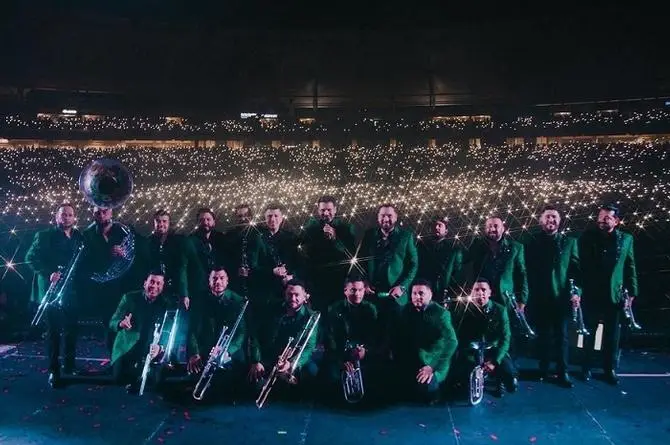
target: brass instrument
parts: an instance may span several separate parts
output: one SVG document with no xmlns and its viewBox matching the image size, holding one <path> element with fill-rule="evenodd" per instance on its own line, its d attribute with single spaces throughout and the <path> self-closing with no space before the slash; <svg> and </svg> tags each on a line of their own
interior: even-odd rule
<svg viewBox="0 0 670 445">
<path fill-rule="evenodd" d="M 177 334 L 180 327 L 180 323 L 182 310 L 167 310 L 164 315 L 162 323 L 156 323 L 153 337 L 152 346 L 156 345 L 160 346 L 162 355 L 158 358 L 152 359 L 150 351 L 147 353 L 141 378 L 140 395 L 143 394 L 150 368 L 152 364 L 161 365 L 166 365 L 169 367 L 174 367 L 175 362 L 179 362 L 179 350 L 175 351 L 177 344 Z"/>
<path fill-rule="evenodd" d="M 503 297 L 508 305 L 510 310 L 514 313 L 517 323 L 516 324 L 518 327 L 522 336 L 526 338 L 535 338 L 536 334 L 529 324 L 525 316 L 525 313 L 517 307 L 516 302 L 516 297 L 510 292 L 507 291 L 503 293 Z"/>
<path fill-rule="evenodd" d="M 151 364 L 152 360 L 151 354 L 150 350 L 145 358 L 143 369 L 141 376 L 141 382 L 139 390 L 139 395 L 143 395 Z M 165 324 L 155 323 L 155 327 L 154 331 L 153 336 L 152 346 L 158 345 L 160 340 L 161 334 L 161 326 Z"/>
<path fill-rule="evenodd" d="M 637 323 L 632 307 L 632 299 L 629 294 L 628 289 L 622 286 L 620 291 L 621 293 L 621 300 L 623 305 L 623 309 L 624 317 L 627 321 L 627 325 L 628 329 L 636 331 L 642 329 L 642 326 Z"/>
<path fill-rule="evenodd" d="M 589 336 L 590 334 L 585 325 L 583 315 L 582 307 L 580 302 L 580 304 L 573 304 L 572 309 L 572 320 L 577 327 L 575 332 L 579 335 Z M 575 284 L 574 279 L 569 279 L 570 291 L 570 295 L 579 295 L 579 288 Z"/>
<path fill-rule="evenodd" d="M 81 258 L 81 254 L 84 248 L 83 242 L 76 249 L 66 269 L 60 266 L 57 271 L 61 273 L 60 278 L 56 281 L 51 283 L 48 289 L 44 295 L 31 323 L 31 326 L 37 326 L 41 321 L 48 308 L 52 306 L 62 307 L 64 298 L 68 292 L 76 269 Z"/>
<path fill-rule="evenodd" d="M 290 337 L 285 348 L 279 357 L 259 395 L 256 401 L 256 405 L 259 409 L 262 408 L 278 377 L 280 377 L 291 384 L 296 384 L 297 380 L 294 374 L 301 357 L 308 342 L 314 332 L 320 318 L 320 312 L 313 312 L 310 316 L 297 339 Z M 291 362 L 291 366 L 285 375 L 280 375 L 278 370 L 280 366 L 288 361 Z"/>
<path fill-rule="evenodd" d="M 478 405 L 483 399 L 485 386 L 486 370 L 484 366 L 484 352 L 486 349 L 490 349 L 491 346 L 487 346 L 483 339 L 479 342 L 472 342 L 469 348 L 475 352 L 475 367 L 470 373 L 468 382 L 469 386 L 469 402 L 471 406 Z"/>
<path fill-rule="evenodd" d="M 133 180 L 128 170 L 119 161 L 103 158 L 93 161 L 84 168 L 79 178 L 79 188 L 86 199 L 90 204 L 102 208 L 115 208 L 123 205 L 132 194 L 133 186 Z M 115 257 L 107 271 L 94 273 L 91 277 L 94 282 L 102 283 L 116 279 L 128 271 L 134 262 L 135 254 L 135 239 L 134 232 L 128 227 L 120 223 L 116 222 L 124 233 L 124 238 L 120 245 L 124 255 Z"/>
<path fill-rule="evenodd" d="M 359 360 L 354 361 L 354 370 L 352 371 L 343 370 L 341 376 L 342 386 L 345 400 L 349 403 L 357 403 L 361 401 L 365 394 L 362 373 Z M 350 353 L 358 347 L 362 347 L 362 345 L 351 344 L 348 340 L 345 346 L 345 353 Z"/>
<path fill-rule="evenodd" d="M 228 352 L 231 343 L 244 316 L 246 310 L 249 304 L 249 300 L 246 300 L 230 332 L 227 326 L 223 326 L 217 342 L 210 354 L 206 364 L 192 394 L 194 399 L 200 401 L 204 398 L 205 393 L 209 388 L 213 377 L 217 369 L 222 368 L 227 364 Z M 215 354 L 215 349 L 220 350 Z"/>
</svg>

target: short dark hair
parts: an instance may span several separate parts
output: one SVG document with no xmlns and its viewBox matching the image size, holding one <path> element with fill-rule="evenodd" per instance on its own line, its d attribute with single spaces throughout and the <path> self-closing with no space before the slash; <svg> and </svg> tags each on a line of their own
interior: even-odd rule
<svg viewBox="0 0 670 445">
<path fill-rule="evenodd" d="M 153 217 L 154 221 L 158 220 L 159 217 L 166 216 L 170 219 L 171 219 L 171 216 L 169 212 L 164 209 L 160 209 L 154 213 Z"/>
<path fill-rule="evenodd" d="M 198 220 L 203 213 L 207 213 L 211 214 L 214 220 L 216 221 L 216 216 L 212 209 L 207 207 L 203 207 L 198 209 L 196 215 L 196 217 Z"/>
<path fill-rule="evenodd" d="M 208 276 L 213 272 L 224 271 L 227 275 L 227 271 L 223 265 L 219 264 L 215 264 L 209 269 Z"/>
<path fill-rule="evenodd" d="M 398 211 L 395 205 L 390 203 L 384 203 L 380 205 L 379 205 L 377 209 L 377 215 L 381 209 L 387 207 L 393 208 L 397 215 Z"/>
<path fill-rule="evenodd" d="M 250 212 L 248 213 L 252 213 L 252 207 L 248 204 L 245 203 L 235 206 L 234 210 L 235 212 L 241 209 L 247 208 L 246 209 Z"/>
<path fill-rule="evenodd" d="M 288 286 L 299 286 L 303 288 L 305 290 L 307 290 L 306 284 L 302 280 L 295 278 L 293 278 L 287 282 L 284 287 L 284 289 L 288 288 Z"/>
<path fill-rule="evenodd" d="M 152 275 L 157 276 L 161 276 L 165 278 L 165 273 L 160 269 L 152 269 L 147 273 L 146 278 L 147 278 Z"/>
<path fill-rule="evenodd" d="M 350 283 L 359 282 L 363 282 L 367 284 L 365 279 L 363 275 L 358 273 L 354 273 L 350 274 L 345 278 L 344 283 L 345 286 Z"/>
<path fill-rule="evenodd" d="M 285 213 L 285 209 L 284 208 L 280 203 L 276 202 L 272 202 L 265 206 L 264 212 L 270 210 L 280 210 L 281 214 Z"/>
<path fill-rule="evenodd" d="M 329 195 L 323 195 L 318 199 L 317 204 L 320 203 L 332 203 L 336 206 L 337 206 L 337 202 L 335 198 L 333 196 Z"/>
<path fill-rule="evenodd" d="M 610 211 L 614 213 L 615 218 L 620 218 L 620 211 L 619 207 L 615 204 L 613 203 L 606 203 L 608 204 L 603 204 L 600 208 L 600 210 Z"/>
<path fill-rule="evenodd" d="M 484 283 L 488 284 L 491 289 L 492 287 L 491 283 L 489 279 L 485 277 L 479 277 L 475 279 L 473 283 L 473 288 L 476 283 Z"/>
<path fill-rule="evenodd" d="M 66 207 L 69 207 L 73 209 L 74 212 L 75 208 L 73 204 L 69 202 L 62 202 L 56 209 L 56 213 L 58 213 L 62 209 Z"/>
<path fill-rule="evenodd" d="M 559 213 L 560 213 L 559 209 L 554 205 L 550 204 L 543 207 L 541 213 L 539 214 L 542 214 L 547 211 L 555 211 Z"/>
<path fill-rule="evenodd" d="M 418 286 L 425 286 L 431 289 L 432 292 L 432 288 L 433 290 L 432 284 L 430 281 L 424 278 L 416 278 L 412 283 L 411 287 Z"/>
</svg>

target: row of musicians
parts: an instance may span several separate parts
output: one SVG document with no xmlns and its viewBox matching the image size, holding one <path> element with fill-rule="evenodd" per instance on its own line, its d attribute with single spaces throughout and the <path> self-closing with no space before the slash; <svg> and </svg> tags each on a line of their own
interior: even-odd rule
<svg viewBox="0 0 670 445">
<path fill-rule="evenodd" d="M 330 306 L 294 366 L 299 388 L 308 394 L 315 392 L 318 375 L 328 379 L 330 391 L 341 391 L 341 372 L 360 367 L 367 389 L 377 397 L 387 393 L 392 384 L 395 389 L 394 395 L 420 398 L 428 402 L 435 402 L 450 371 L 456 381 L 463 381 L 474 367 L 474 356 L 469 348 L 471 342 L 484 340 L 490 348 L 486 350 L 485 365 L 488 371 L 496 376 L 500 394 L 517 389 L 516 371 L 508 353 L 511 336 L 507 309 L 490 300 L 491 290 L 488 280 L 477 281 L 472 290 L 472 303 L 458 306 L 451 312 L 432 300 L 431 282 L 417 279 L 411 286 L 410 304 L 398 309 L 385 323 L 377 305 L 365 300 L 366 281 L 357 276 L 350 276 L 344 282 L 344 297 Z M 218 372 L 207 397 L 237 397 L 246 380 L 251 388 L 260 389 L 291 337 L 298 338 L 313 311 L 309 306 L 309 295 L 304 283 L 294 278 L 286 283 L 283 303 L 270 311 L 251 309 L 246 312 L 233 336 L 228 350 L 225 369 Z M 129 392 L 138 391 L 142 363 L 149 350 L 152 360 L 159 360 L 166 346 L 151 346 L 154 325 L 170 306 L 169 300 L 161 297 L 165 278 L 158 273 L 151 273 L 146 279 L 143 290 L 125 294 L 110 323 L 110 329 L 118 332 L 114 346 L 112 358 L 115 380 L 126 385 Z M 228 276 L 224 268 L 214 268 L 209 274 L 209 289 L 202 299 L 201 311 L 192 311 L 187 338 L 187 371 L 198 375 L 211 352 L 220 355 L 222 351 L 214 349 L 223 325 L 232 328 L 241 312 L 245 299 L 228 287 Z M 314 348 L 323 341 L 326 356 L 320 357 Z M 280 372 L 290 373 L 292 362 L 280 367 Z"/>
</svg>

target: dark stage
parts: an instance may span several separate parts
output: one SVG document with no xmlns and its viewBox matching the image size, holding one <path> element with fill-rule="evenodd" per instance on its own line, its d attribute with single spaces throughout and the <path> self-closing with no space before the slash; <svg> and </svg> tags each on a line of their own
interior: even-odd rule
<svg viewBox="0 0 670 445">
<path fill-rule="evenodd" d="M 175 404 L 149 392 L 142 397 L 126 395 L 125 389 L 92 379 L 72 383 L 66 389 L 50 390 L 47 385 L 47 372 L 40 343 L 23 343 L 16 346 L 0 346 L 0 444 L 118 444 L 125 445 L 149 443 L 190 444 L 197 443 L 278 444 L 473 444 L 477 443 L 598 444 L 632 444 L 665 443 L 670 432 L 668 401 L 670 397 L 670 356 L 665 352 L 624 351 L 621 359 L 619 388 L 612 387 L 596 378 L 587 384 L 575 379 L 575 389 L 567 390 L 552 384 L 523 379 L 518 394 L 507 394 L 502 400 L 488 394 L 479 406 L 471 407 L 457 401 L 435 406 L 394 406 L 376 410 L 345 410 L 322 406 L 318 403 L 293 403 L 271 400 L 260 412 L 250 400 L 236 404 L 205 406 Z M 96 371 L 107 365 L 100 342 L 81 341 L 78 364 L 80 368 Z M 532 369 L 534 362 L 521 360 L 521 368 Z"/>
</svg>

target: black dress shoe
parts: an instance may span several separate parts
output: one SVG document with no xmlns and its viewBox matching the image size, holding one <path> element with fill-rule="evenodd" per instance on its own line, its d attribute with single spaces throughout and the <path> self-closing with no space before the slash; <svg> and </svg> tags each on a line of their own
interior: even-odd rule
<svg viewBox="0 0 670 445">
<path fill-rule="evenodd" d="M 617 386 L 619 382 L 619 379 L 615 371 L 610 369 L 611 370 L 605 370 L 604 378 L 606 382 L 610 384 L 610 385 Z"/>
<path fill-rule="evenodd" d="M 568 373 L 564 372 L 563 373 L 559 373 L 557 380 L 558 385 L 562 387 L 570 389 L 574 387 L 574 385 Z"/>
<path fill-rule="evenodd" d="M 504 386 L 507 391 L 507 392 L 514 393 L 518 390 L 518 380 L 515 376 L 513 378 L 507 381 Z"/>
<path fill-rule="evenodd" d="M 592 377 L 592 375 L 590 369 L 584 368 L 582 371 L 582 379 L 586 382 L 590 381 Z"/>
<path fill-rule="evenodd" d="M 49 373 L 48 381 L 48 385 L 53 389 L 58 389 L 63 387 L 62 381 L 59 374 L 57 373 L 53 372 Z"/>
</svg>

